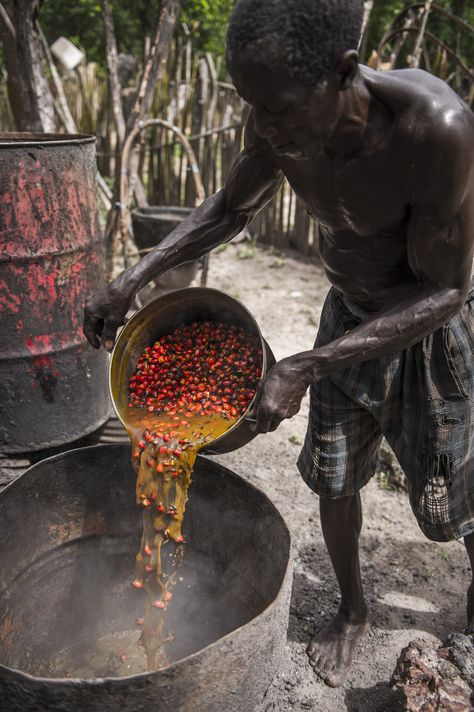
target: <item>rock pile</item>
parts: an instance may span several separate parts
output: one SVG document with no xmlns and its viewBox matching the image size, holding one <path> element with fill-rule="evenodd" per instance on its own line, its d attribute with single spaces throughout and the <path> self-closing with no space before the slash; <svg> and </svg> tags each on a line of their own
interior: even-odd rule
<svg viewBox="0 0 474 712">
<path fill-rule="evenodd" d="M 456 633 L 450 635 L 439 648 L 435 643 L 420 639 L 413 640 L 402 651 L 391 680 L 391 685 L 400 691 L 404 699 L 404 711 L 409 712 L 466 712 L 474 709 L 474 635 L 466 635 Z"/>
</svg>

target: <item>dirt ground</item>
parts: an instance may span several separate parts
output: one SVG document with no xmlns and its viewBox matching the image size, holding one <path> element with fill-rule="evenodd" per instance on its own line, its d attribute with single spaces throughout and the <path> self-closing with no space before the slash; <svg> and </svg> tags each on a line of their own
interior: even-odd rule
<svg viewBox="0 0 474 712">
<path fill-rule="evenodd" d="M 273 682 L 262 707 L 262 712 L 309 710 L 321 712 L 383 712 L 400 709 L 388 683 L 401 648 L 416 637 L 443 639 L 449 632 L 462 630 L 465 624 L 465 593 L 471 575 L 463 543 L 436 544 L 427 540 L 419 530 L 404 491 L 390 491 L 383 481 L 372 480 L 362 493 L 364 520 L 361 542 L 361 567 L 366 596 L 374 616 L 373 626 L 357 650 L 352 671 L 343 687 L 331 690 L 318 679 L 307 662 L 305 650 L 313 632 L 334 614 L 338 605 L 339 593 L 320 529 L 317 496 L 308 489 L 297 471 L 296 461 L 306 429 L 308 399 L 306 395 L 300 414 L 282 424 L 276 432 L 260 436 L 241 450 L 216 458 L 266 492 L 284 516 L 292 533 L 294 545 L 295 573 L 288 633 L 288 653 L 285 666 Z M 250 247 L 247 243 L 229 245 L 211 256 L 208 286 L 220 288 L 240 299 L 254 314 L 264 335 L 278 359 L 312 347 L 328 283 L 320 266 L 310 260 Z"/>
</svg>

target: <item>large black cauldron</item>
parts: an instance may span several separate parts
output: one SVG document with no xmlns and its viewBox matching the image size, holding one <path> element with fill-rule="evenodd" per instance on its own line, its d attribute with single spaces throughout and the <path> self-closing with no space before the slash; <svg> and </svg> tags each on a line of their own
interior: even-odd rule
<svg viewBox="0 0 474 712">
<path fill-rule="evenodd" d="M 283 520 L 266 496 L 229 470 L 203 457 L 198 458 L 186 514 L 184 531 L 188 541 L 180 586 L 169 609 L 170 625 L 176 635 L 171 666 L 156 671 L 120 677 L 123 673 L 92 679 L 66 678 L 61 660 L 74 659 L 74 650 L 92 650 L 102 639 L 134 629 L 134 618 L 143 614 L 143 593 L 132 589 L 134 555 L 138 548 L 142 516 L 134 501 L 134 481 L 128 445 L 104 445 L 70 451 L 35 465 L 0 494 L 0 540 L 2 544 L 0 575 L 0 710 L 4 712 L 119 712 L 252 712 L 270 684 L 284 650 L 290 593 L 290 536 Z"/>
</svg>

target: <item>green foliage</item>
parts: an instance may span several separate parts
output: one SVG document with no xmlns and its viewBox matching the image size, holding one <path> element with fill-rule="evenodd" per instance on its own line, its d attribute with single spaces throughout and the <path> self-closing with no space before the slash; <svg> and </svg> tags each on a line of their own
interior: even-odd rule
<svg viewBox="0 0 474 712">
<path fill-rule="evenodd" d="M 376 48 L 382 35 L 386 29 L 407 3 L 403 0 L 375 0 L 370 18 L 370 22 L 368 30 L 367 55 L 370 55 L 371 50 Z M 362 58 L 365 62 L 368 58 L 368 56 Z"/>
<path fill-rule="evenodd" d="M 375 0 L 371 15 L 368 36 L 367 49 L 369 55 L 371 50 L 376 48 L 383 34 L 399 13 L 406 7 L 415 4 L 416 0 L 409 2 L 405 0 Z M 428 29 L 453 49 L 456 43 L 457 27 L 442 15 L 433 11 L 430 15 L 428 22 Z M 467 0 L 435 0 L 437 4 L 474 26 L 474 5 Z M 464 34 L 466 45 L 463 49 L 473 58 L 473 48 L 472 35 Z"/>
<path fill-rule="evenodd" d="M 100 4 L 95 0 L 44 0 L 40 10 L 40 21 L 44 32 L 50 44 L 56 40 L 61 35 L 67 37 L 72 42 L 86 51 L 88 61 L 94 61 L 104 65 L 105 51 L 105 43 Z"/>
<path fill-rule="evenodd" d="M 428 33 L 439 40 L 451 50 L 457 53 L 467 67 L 474 67 L 474 35 L 461 27 L 449 17 L 442 13 L 439 8 L 443 8 L 454 16 L 462 19 L 473 27 L 474 23 L 474 4 L 469 0 L 436 0 L 429 15 L 426 28 Z M 377 48 L 383 35 L 390 27 L 393 21 L 397 18 L 395 26 L 398 30 L 402 29 L 409 16 L 405 13 L 398 17 L 402 11 L 415 5 L 416 0 L 409 2 L 402 0 L 375 0 L 371 16 L 367 40 L 363 45 L 364 51 L 362 61 L 368 61 L 372 50 Z M 426 35 L 426 40 L 420 60 L 420 67 L 426 69 L 448 81 L 455 90 L 464 95 L 468 92 L 469 82 L 458 65 L 449 54 L 444 52 L 435 40 Z M 409 33 L 397 57 L 396 68 L 407 67 L 417 38 L 417 33 Z M 386 60 L 401 36 L 400 33 L 384 46 L 382 58 Z M 418 2 L 418 9 L 423 7 L 423 3 Z M 415 26 L 419 27 L 419 20 Z"/>
<path fill-rule="evenodd" d="M 43 0 L 40 12 L 40 19 L 46 35 L 50 43 L 62 34 L 86 51 L 88 61 L 94 61 L 105 68 L 105 39 L 99 0 Z M 199 51 L 209 51 L 216 55 L 223 55 L 225 48 L 225 36 L 228 19 L 236 0 L 183 0 L 180 22 L 186 24 L 192 36 L 195 49 Z M 143 60 L 149 38 L 156 24 L 162 0 L 110 0 L 113 13 L 119 51 L 131 54 Z M 376 48 L 384 32 L 399 13 L 411 3 L 404 0 L 375 0 L 371 15 L 367 39 L 364 45 L 366 49 L 361 61 L 367 61 L 372 50 Z M 428 28 L 451 48 L 459 47 L 459 35 L 455 25 L 445 17 L 433 12 L 429 18 Z M 454 14 L 474 25 L 474 3 L 470 0 L 435 0 Z M 461 53 L 468 67 L 474 65 L 474 42 L 471 34 L 463 33 L 461 39 Z M 403 65 L 405 57 L 404 52 L 400 57 L 399 66 Z M 11 11 L 11 0 L 5 5 Z"/>
<path fill-rule="evenodd" d="M 237 255 L 238 259 L 242 260 L 255 258 L 256 253 L 256 249 L 254 245 L 247 245 L 249 246 L 245 246 L 239 250 L 238 249 Z"/>
<path fill-rule="evenodd" d="M 50 44 L 61 34 L 86 50 L 88 60 L 96 62 L 105 67 L 105 39 L 100 4 L 97 0 L 44 0 L 39 17 Z M 143 59 L 146 47 L 146 38 L 150 36 L 155 28 L 161 5 L 160 0 L 111 0 L 118 50 Z M 234 4 L 234 0 L 184 0 L 180 20 L 186 23 L 191 31 L 196 49 L 203 51 L 209 50 L 215 54 L 224 54 L 225 36 L 228 17 Z"/>
<path fill-rule="evenodd" d="M 379 488 L 383 490 L 393 492 L 397 490 L 390 478 L 389 473 L 382 471 L 377 474 L 377 480 Z"/>
<path fill-rule="evenodd" d="M 183 4 L 182 20 L 187 24 L 197 42 L 198 47 L 202 50 L 210 51 L 215 54 L 220 55 L 224 54 L 225 44 L 225 37 L 228 18 L 235 4 L 235 0 L 186 0 Z"/>
</svg>

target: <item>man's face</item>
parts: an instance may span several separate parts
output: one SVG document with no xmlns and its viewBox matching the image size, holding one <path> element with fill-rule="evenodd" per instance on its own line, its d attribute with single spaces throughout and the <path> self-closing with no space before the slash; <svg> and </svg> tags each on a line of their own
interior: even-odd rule
<svg viewBox="0 0 474 712">
<path fill-rule="evenodd" d="M 299 159 L 309 158 L 320 152 L 333 129 L 338 117 L 338 94 L 325 80 L 315 86 L 308 86 L 299 80 L 289 77 L 275 39 L 270 39 L 247 48 L 238 55 L 229 57 L 229 69 L 239 95 L 254 108 L 257 133 L 269 142 L 275 154 L 284 157 Z"/>
</svg>

